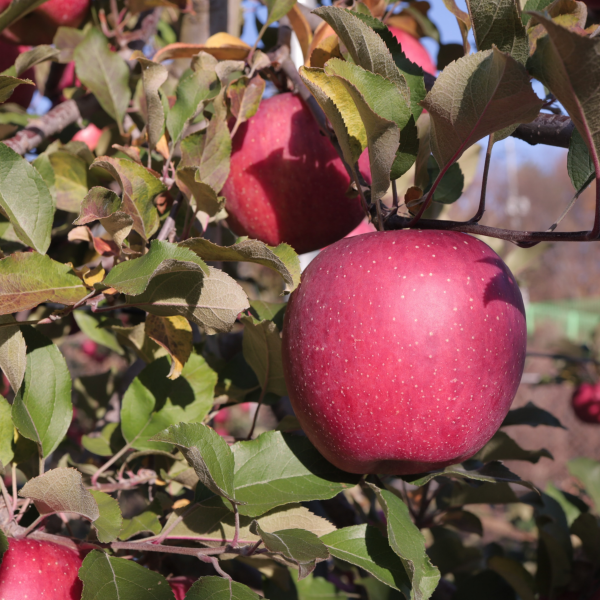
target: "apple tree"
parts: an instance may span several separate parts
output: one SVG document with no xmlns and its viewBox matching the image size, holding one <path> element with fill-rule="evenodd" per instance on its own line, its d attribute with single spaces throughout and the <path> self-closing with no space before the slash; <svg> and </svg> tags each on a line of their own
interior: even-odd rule
<svg viewBox="0 0 600 600">
<path fill-rule="evenodd" d="M 553 458 L 546 449 L 524 449 L 507 434 L 506 426 L 561 428 L 559 419 L 535 404 L 511 410 L 526 355 L 525 312 L 516 277 L 484 242 L 487 237 L 510 241 L 525 251 L 543 241 L 593 243 L 600 239 L 600 13 L 594 4 L 570 0 L 467 0 L 467 13 L 452 0 L 443 1 L 460 28 L 464 44 L 441 45 L 437 67 L 418 38 L 439 36 L 425 2 L 337 1 L 311 11 L 294 0 L 265 0 L 254 46 L 241 41 L 239 25 L 216 25 L 223 10 L 233 24 L 238 3 L 171 0 L 11 0 L 0 6 L 0 361 L 0 598 L 176 600 L 360 598 L 370 600 L 600 598 L 600 463 L 584 456 L 568 463 L 578 489 L 542 491 L 503 464 Z M 585 188 L 596 182 L 596 209 L 587 231 L 555 231 L 562 217 L 551 215 L 545 231 L 514 231 L 485 225 L 486 185 L 495 143 L 511 136 L 537 146 L 568 147 L 568 169 L 575 191 L 569 210 Z M 460 200 L 467 183 L 464 159 L 487 139 L 479 206 L 470 221 L 440 219 L 444 207 Z M 475 508 L 484 504 L 522 537 L 489 538 Z M 322 250 L 304 272 L 299 254 Z M 591 420 L 588 389 L 576 403 Z M 304 63 L 298 68 L 290 53 L 298 43 Z M 189 34 L 199 23 L 213 34 Z M 35 115 L 43 99 L 52 108 Z"/>
</svg>

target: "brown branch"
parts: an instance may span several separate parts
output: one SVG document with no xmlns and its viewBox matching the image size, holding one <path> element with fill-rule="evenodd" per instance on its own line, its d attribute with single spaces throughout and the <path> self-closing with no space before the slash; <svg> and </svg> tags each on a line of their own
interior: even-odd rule
<svg viewBox="0 0 600 600">
<path fill-rule="evenodd" d="M 45 115 L 37 119 L 32 120 L 27 126 L 11 138 L 4 140 L 3 143 L 19 154 L 23 155 L 38 147 L 45 139 L 60 133 L 68 126 L 83 118 L 87 118 L 100 108 L 99 103 L 93 95 L 89 94 L 77 100 L 69 100 L 58 105 L 52 109 Z"/>
</svg>

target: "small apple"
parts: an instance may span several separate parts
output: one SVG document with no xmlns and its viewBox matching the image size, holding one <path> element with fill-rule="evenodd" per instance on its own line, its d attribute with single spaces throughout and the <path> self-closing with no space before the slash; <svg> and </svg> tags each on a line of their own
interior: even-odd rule
<svg viewBox="0 0 600 600">
<path fill-rule="evenodd" d="M 176 600 L 184 600 L 186 594 L 189 590 L 195 581 L 189 577 L 182 576 L 169 579 L 168 582 L 174 594 Z"/>
<path fill-rule="evenodd" d="M 573 409 L 577 417 L 582 421 L 588 423 L 600 424 L 600 382 L 594 384 L 588 383 L 582 383 L 576 388 L 571 401 Z"/>
<path fill-rule="evenodd" d="M 0 39 L 0 73 L 14 65 L 17 58 L 21 53 L 31 49 L 27 46 L 16 46 Z M 36 88 L 32 85 L 22 84 L 15 89 L 7 101 L 18 104 L 27 110 Z M 19 76 L 20 79 L 28 79 L 35 82 L 35 72 L 33 68 L 28 69 Z"/>
<path fill-rule="evenodd" d="M 472 457 L 497 431 L 509 409 L 520 382 L 525 359 L 526 333 L 524 305 L 516 281 L 503 261 L 484 243 L 464 233 L 409 230 L 371 233 L 345 239 L 323 250 L 305 270 L 300 286 L 290 297 L 283 329 L 283 367 L 291 403 L 305 433 L 324 457 L 341 469 L 354 473 L 415 474 L 455 464 Z"/>
<path fill-rule="evenodd" d="M 18 540 L 9 538 L 9 549 L 5 552 L 0 567 L 0 599 L 6 600 L 40 599 L 49 600 L 80 600 L 82 592 L 82 583 L 78 577 L 78 571 L 83 563 L 79 553 L 65 546 L 50 542 L 27 539 Z"/>
<path fill-rule="evenodd" d="M 403 51 L 407 58 L 421 67 L 426 72 L 432 75 L 436 75 L 437 68 L 427 50 L 418 39 L 406 31 L 395 27 L 389 27 L 389 29 L 401 45 Z"/>
<path fill-rule="evenodd" d="M 51 44 L 58 28 L 64 26 L 77 28 L 81 25 L 88 13 L 90 5 L 90 0 L 49 0 L 14 23 L 8 28 L 2 31 L 2 36 L 13 43 L 30 45 Z M 13 0 L 0 0 L 0 13 L 7 9 Z"/>
<path fill-rule="evenodd" d="M 301 254 L 322 248 L 342 238 L 356 227 L 365 216 L 359 198 L 346 195 L 351 180 L 331 143 L 322 135 L 309 110 L 298 97 L 290 93 L 284 93 L 262 101 L 257 114 L 240 127 L 233 140 L 230 175 L 223 189 L 231 228 L 237 235 L 246 235 L 274 246 L 285 241 Z"/>
<path fill-rule="evenodd" d="M 80 141 L 85 143 L 91 151 L 95 150 L 102 135 L 103 131 L 96 126 L 92 122 L 84 128 L 80 130 L 73 136 L 72 141 Z"/>
</svg>

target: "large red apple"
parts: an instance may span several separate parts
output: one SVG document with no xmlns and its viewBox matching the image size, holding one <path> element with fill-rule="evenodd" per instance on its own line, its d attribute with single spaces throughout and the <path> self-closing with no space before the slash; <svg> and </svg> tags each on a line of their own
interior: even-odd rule
<svg viewBox="0 0 600 600">
<path fill-rule="evenodd" d="M 293 408 L 308 438 L 331 463 L 352 473 L 412 474 L 436 469 L 466 460 L 477 452 L 499 428 L 516 393 L 523 370 L 526 344 L 525 310 L 516 281 L 503 261 L 484 243 L 468 235 L 452 232 L 410 230 L 397 232 L 377 232 L 342 240 L 320 252 L 304 273 L 301 284 L 290 298 L 283 331 L 283 356 L 285 377 Z"/>
<path fill-rule="evenodd" d="M 83 561 L 77 552 L 59 544 L 28 539 L 18 540 L 10 538 L 9 548 L 4 554 L 0 568 L 0 599 L 5 600 L 80 600 L 82 592 L 82 583 L 78 577 L 78 571 Z"/>
<path fill-rule="evenodd" d="M 400 44 L 405 55 L 413 62 L 420 66 L 426 72 L 433 75 L 437 73 L 437 68 L 428 52 L 418 39 L 406 31 L 395 27 L 389 27 L 390 30 Z"/>
<path fill-rule="evenodd" d="M 356 227 L 364 216 L 359 197 L 351 198 L 346 195 L 351 180 L 331 143 L 322 135 L 310 112 L 298 97 L 290 93 L 282 93 L 262 102 L 256 115 L 240 127 L 233 140 L 230 175 L 223 189 L 230 226 L 236 234 L 249 236 L 271 245 L 287 242 L 300 254 L 319 249 L 340 239 Z"/>
<path fill-rule="evenodd" d="M 587 383 L 583 383 L 577 387 L 572 397 L 572 407 L 577 417 L 582 421 L 588 423 L 600 424 L 600 382 L 595 384 Z"/>
<path fill-rule="evenodd" d="M 14 65 L 17 58 L 21 53 L 31 49 L 27 46 L 16 46 L 0 39 L 0 73 Z M 29 105 L 35 91 L 35 86 L 23 84 L 15 88 L 10 98 L 6 101 L 18 104 L 26 109 Z M 28 79 L 35 82 L 35 72 L 33 68 L 28 69 L 19 76 L 22 79 Z"/>
<path fill-rule="evenodd" d="M 181 576 L 167 580 L 174 594 L 176 600 L 184 600 L 186 594 L 189 590 L 193 584 L 195 580 L 185 576 Z"/>
<path fill-rule="evenodd" d="M 32 45 L 51 44 L 58 28 L 62 26 L 73 27 L 79 27 L 89 12 L 90 0 L 49 0 L 36 9 L 23 17 L 2 32 L 2 36 L 15 43 Z M 0 0 L 0 12 L 2 12 L 10 5 L 13 0 Z"/>
</svg>

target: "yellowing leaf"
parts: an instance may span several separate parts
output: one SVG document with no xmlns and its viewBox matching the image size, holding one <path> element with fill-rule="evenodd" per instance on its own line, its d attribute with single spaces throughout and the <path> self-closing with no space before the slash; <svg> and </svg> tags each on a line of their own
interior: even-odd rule
<svg viewBox="0 0 600 600">
<path fill-rule="evenodd" d="M 94 284 L 102 282 L 105 276 L 105 271 L 101 264 L 99 264 L 93 269 L 88 271 L 87 273 L 83 274 L 83 281 L 89 286 L 93 288 Z"/>
<path fill-rule="evenodd" d="M 177 379 L 181 374 L 183 367 L 189 358 L 192 351 L 192 331 L 191 326 L 185 318 L 180 316 L 162 317 L 148 314 L 146 321 L 145 328 L 146 335 L 168 351 L 172 359 L 171 369 L 168 375 L 168 379 Z"/>
</svg>

